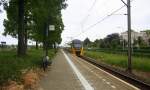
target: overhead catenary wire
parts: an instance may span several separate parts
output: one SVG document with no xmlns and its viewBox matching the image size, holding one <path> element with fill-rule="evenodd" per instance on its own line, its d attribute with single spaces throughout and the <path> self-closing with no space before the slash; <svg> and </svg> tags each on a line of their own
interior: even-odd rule
<svg viewBox="0 0 150 90">
<path fill-rule="evenodd" d="M 98 0 L 95 0 L 92 5 L 87 12 L 89 13 L 84 17 L 86 18 L 83 18 L 83 21 L 82 19 L 80 23 L 84 24 L 89 16 L 90 16 L 90 15 L 89 11 L 90 13 L 93 9 L 97 1 Z"/>
<path fill-rule="evenodd" d="M 84 33 L 88 31 L 95 26 L 100 23 L 107 19 L 113 15 L 117 12 L 121 10 L 123 8 L 127 6 L 125 5 L 123 5 L 123 6 L 115 10 L 109 14 L 107 15 L 103 18 L 95 23 L 91 25 L 85 29 L 83 29 L 85 30 L 72 38 L 74 38 L 79 36 Z M 135 1 L 133 0 L 130 2 Z M 128 14 L 123 14 L 126 15 Z"/>
<path fill-rule="evenodd" d="M 107 15 L 103 18 L 97 22 L 91 25 L 85 29 L 84 30 L 84 31 L 77 35 L 72 38 L 74 38 L 79 36 L 84 33 L 88 31 L 95 26 L 100 23 L 112 16 L 113 14 L 119 11 L 126 6 L 124 4 L 123 6 L 119 8 Z M 85 32 L 85 30 L 86 30 L 86 31 Z"/>
<path fill-rule="evenodd" d="M 115 13 L 119 11 L 123 8 L 125 7 L 125 5 L 120 8 L 114 11 L 103 18 L 94 24 L 93 24 L 84 30 L 87 30 L 93 27 L 107 19 L 111 16 L 115 14 Z"/>
</svg>

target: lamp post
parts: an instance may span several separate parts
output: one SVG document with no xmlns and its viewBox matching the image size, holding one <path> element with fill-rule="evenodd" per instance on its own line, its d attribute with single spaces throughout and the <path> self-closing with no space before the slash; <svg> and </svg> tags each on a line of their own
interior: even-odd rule
<svg viewBox="0 0 150 90">
<path fill-rule="evenodd" d="M 48 55 L 48 37 L 49 33 L 47 32 L 52 31 L 56 30 L 55 29 L 55 26 L 53 25 L 49 25 L 46 29 L 46 49 L 45 53 L 47 57 Z"/>
</svg>

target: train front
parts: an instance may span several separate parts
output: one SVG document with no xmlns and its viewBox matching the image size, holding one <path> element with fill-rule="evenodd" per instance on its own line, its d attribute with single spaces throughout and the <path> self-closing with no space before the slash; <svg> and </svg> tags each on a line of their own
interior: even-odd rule
<svg viewBox="0 0 150 90">
<path fill-rule="evenodd" d="M 72 53 L 78 56 L 84 55 L 83 54 L 83 46 L 81 41 L 76 39 L 72 41 Z"/>
</svg>

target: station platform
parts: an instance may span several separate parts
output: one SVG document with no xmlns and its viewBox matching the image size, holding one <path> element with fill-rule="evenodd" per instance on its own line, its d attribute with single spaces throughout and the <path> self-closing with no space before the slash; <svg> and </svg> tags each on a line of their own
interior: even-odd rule
<svg viewBox="0 0 150 90">
<path fill-rule="evenodd" d="M 60 50 L 55 57 L 51 66 L 50 70 L 48 70 L 47 75 L 44 77 L 42 79 L 39 84 L 40 84 L 38 90 L 141 90 L 134 86 L 104 71 L 89 63 L 73 55 L 62 50 Z"/>
</svg>

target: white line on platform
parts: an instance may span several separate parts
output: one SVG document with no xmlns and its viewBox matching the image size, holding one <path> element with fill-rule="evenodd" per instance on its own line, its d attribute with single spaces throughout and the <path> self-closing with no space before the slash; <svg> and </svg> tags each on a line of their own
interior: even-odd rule
<svg viewBox="0 0 150 90">
<path fill-rule="evenodd" d="M 101 79 L 104 81 L 106 81 L 106 79 Z"/>
<path fill-rule="evenodd" d="M 125 81 L 124 81 L 121 79 L 105 71 L 92 64 L 88 62 L 83 60 L 83 62 L 87 63 L 87 64 L 91 65 L 96 68 L 105 73 L 114 78 L 118 80 L 131 87 L 135 89 L 136 90 L 142 90 L 130 84 Z"/>
<path fill-rule="evenodd" d="M 99 75 L 93 71 L 88 67 L 84 64 L 83 65 L 83 61 L 82 63 L 81 61 L 77 59 L 78 58 L 71 55 L 72 57 L 73 58 L 79 63 L 86 69 L 90 71 L 91 73 L 92 71 L 92 75 L 93 74 L 99 78 L 99 79 L 103 80 L 106 84 L 110 85 L 110 87 L 114 89 L 114 87 L 117 88 L 115 86 L 111 85 L 111 83 L 106 81 L 106 79 L 104 79 Z"/>
<path fill-rule="evenodd" d="M 94 90 L 94 89 L 88 82 L 84 77 L 79 71 L 74 64 L 70 59 L 65 53 L 62 49 L 62 51 L 63 53 L 70 66 L 71 66 L 73 70 L 82 84 L 84 86 L 85 90 Z"/>
<path fill-rule="evenodd" d="M 112 85 L 110 86 L 115 89 L 116 87 Z"/>
<path fill-rule="evenodd" d="M 110 85 L 110 82 L 106 82 L 106 84 Z"/>
</svg>

